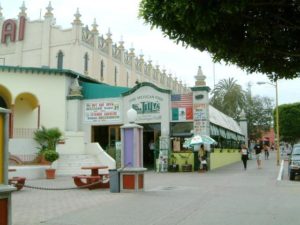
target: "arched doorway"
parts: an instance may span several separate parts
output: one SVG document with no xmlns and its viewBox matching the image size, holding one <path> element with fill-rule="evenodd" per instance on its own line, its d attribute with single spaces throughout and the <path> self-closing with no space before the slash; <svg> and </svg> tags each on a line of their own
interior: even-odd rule
<svg viewBox="0 0 300 225">
<path fill-rule="evenodd" d="M 26 92 L 22 93 L 21 93 L 15 98 L 14 111 L 14 138 L 31 138 L 33 135 L 33 133 L 39 126 L 40 117 L 39 112 L 39 102 L 36 96 L 30 93 Z"/>
<path fill-rule="evenodd" d="M 4 86 L 0 84 L 0 107 L 8 109 L 12 108 L 11 107 L 12 100 L 12 96 L 9 90 Z"/>
</svg>

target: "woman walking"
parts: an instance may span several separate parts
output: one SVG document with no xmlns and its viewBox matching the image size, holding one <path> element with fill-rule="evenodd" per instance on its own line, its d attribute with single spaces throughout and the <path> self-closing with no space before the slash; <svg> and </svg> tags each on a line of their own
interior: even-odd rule
<svg viewBox="0 0 300 225">
<path fill-rule="evenodd" d="M 265 158 L 265 160 L 268 160 L 269 156 L 269 146 L 265 144 L 263 148 L 264 148 Z"/>
<path fill-rule="evenodd" d="M 241 152 L 241 159 L 243 163 L 244 167 L 244 170 L 248 169 L 247 168 L 248 152 L 248 151 L 247 147 L 243 144 L 241 147 L 240 154 Z"/>
</svg>

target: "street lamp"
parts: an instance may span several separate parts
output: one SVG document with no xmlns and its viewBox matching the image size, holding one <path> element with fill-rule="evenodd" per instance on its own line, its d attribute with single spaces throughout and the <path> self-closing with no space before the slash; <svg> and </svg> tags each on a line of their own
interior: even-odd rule
<svg viewBox="0 0 300 225">
<path fill-rule="evenodd" d="M 274 83 L 264 82 L 257 82 L 258 85 L 268 84 L 274 86 L 276 91 L 276 136 L 277 142 L 276 140 L 277 152 L 277 159 L 276 157 L 277 161 L 277 166 L 281 165 L 280 164 L 280 152 L 279 154 L 280 148 L 280 144 L 279 127 L 279 119 L 278 102 L 278 86 L 277 79 L 274 85 Z"/>
</svg>

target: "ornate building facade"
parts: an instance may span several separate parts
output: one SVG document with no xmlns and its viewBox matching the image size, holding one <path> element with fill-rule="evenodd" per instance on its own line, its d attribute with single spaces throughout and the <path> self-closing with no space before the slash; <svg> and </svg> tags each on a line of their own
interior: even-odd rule
<svg viewBox="0 0 300 225">
<path fill-rule="evenodd" d="M 8 66 L 33 67 L 56 69 L 68 69 L 85 75 L 95 80 L 115 86 L 133 87 L 139 82 L 150 82 L 161 88 L 172 90 L 175 93 L 185 93 L 191 90 L 179 80 L 171 74 L 167 74 L 165 69 L 160 69 L 160 65 L 154 65 L 151 60 L 146 61 L 142 54 L 136 55 L 134 48 L 126 49 L 122 40 L 115 44 L 112 39 L 112 34 L 109 30 L 105 37 L 99 34 L 98 26 L 95 20 L 90 28 L 83 25 L 80 19 L 81 16 L 78 9 L 74 16 L 71 29 L 62 29 L 55 24 L 55 19 L 51 2 L 48 6 L 43 20 L 30 20 L 26 13 L 26 8 L 24 3 L 20 8 L 20 12 L 17 19 L 4 19 L 1 6 L 0 8 L 0 28 L 1 32 L 0 55 L 0 64 Z"/>
</svg>

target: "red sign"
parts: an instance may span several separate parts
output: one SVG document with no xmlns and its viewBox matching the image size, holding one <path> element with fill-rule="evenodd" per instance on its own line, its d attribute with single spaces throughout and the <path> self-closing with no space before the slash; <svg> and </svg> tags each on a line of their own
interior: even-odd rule
<svg viewBox="0 0 300 225">
<path fill-rule="evenodd" d="M 3 24 L 2 29 L 1 43 L 6 43 L 6 39 L 9 37 L 11 42 L 15 42 L 16 38 L 16 33 L 17 25 L 15 21 L 11 19 L 7 19 L 9 20 L 5 20 Z M 25 27 L 25 22 L 26 20 L 24 16 L 21 16 L 19 22 L 19 27 L 18 40 L 21 41 L 24 39 Z"/>
</svg>

